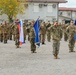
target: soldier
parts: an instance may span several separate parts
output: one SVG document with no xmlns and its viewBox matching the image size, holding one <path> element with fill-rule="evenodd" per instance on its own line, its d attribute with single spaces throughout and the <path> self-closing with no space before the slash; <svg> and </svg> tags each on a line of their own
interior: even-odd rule
<svg viewBox="0 0 76 75">
<path fill-rule="evenodd" d="M 51 33 L 49 29 L 48 29 L 51 25 L 49 21 L 48 22 L 46 26 L 47 34 L 47 39 L 49 43 L 51 38 Z"/>
<path fill-rule="evenodd" d="M 68 36 L 66 32 L 66 28 L 68 27 L 68 24 L 64 24 L 63 27 L 64 39 L 64 41 L 67 41 L 68 40 Z"/>
<path fill-rule="evenodd" d="M 15 24 L 12 25 L 12 31 L 13 39 L 15 42 Z"/>
<path fill-rule="evenodd" d="M 7 24 L 4 24 L 3 27 L 3 37 L 4 43 L 7 43 L 8 37 L 8 33 Z"/>
<path fill-rule="evenodd" d="M 45 44 L 45 41 L 46 29 L 45 25 L 42 23 L 40 27 L 40 35 L 41 43 L 44 44 Z"/>
<path fill-rule="evenodd" d="M 30 28 L 31 25 L 30 21 L 27 25 L 26 30 L 27 28 L 26 32 L 27 30 L 28 40 L 29 42 L 29 38 Z"/>
<path fill-rule="evenodd" d="M 59 48 L 60 46 L 61 35 L 61 31 L 62 31 L 60 26 L 59 26 L 57 21 L 56 21 L 53 26 L 52 25 L 49 29 L 51 30 L 51 32 L 53 43 L 53 54 L 56 60 L 57 59 L 58 59 Z"/>
<path fill-rule="evenodd" d="M 34 27 L 34 23 L 32 21 L 30 29 L 30 38 L 31 50 L 32 53 L 36 53 L 36 49 L 35 40 L 35 31 L 33 25 Z"/>
<path fill-rule="evenodd" d="M 15 42 L 16 48 L 20 48 L 19 36 L 19 34 L 18 23 L 16 23 L 15 28 Z"/>
<path fill-rule="evenodd" d="M 12 24 L 9 24 L 8 27 L 8 39 L 12 40 Z"/>
<path fill-rule="evenodd" d="M 3 42 L 3 27 L 4 26 L 0 25 L 0 41 Z"/>
<path fill-rule="evenodd" d="M 24 39 L 24 43 L 25 43 L 27 31 L 26 30 L 26 25 L 27 24 L 23 23 L 23 27 Z"/>
<path fill-rule="evenodd" d="M 68 26 L 66 30 L 67 30 L 68 35 L 69 39 L 68 37 L 69 42 L 68 47 L 69 45 L 69 52 L 76 52 L 74 51 L 75 41 L 74 37 L 76 30 L 76 26 L 75 28 L 74 23 L 75 22 L 71 21 L 69 26 Z"/>
</svg>

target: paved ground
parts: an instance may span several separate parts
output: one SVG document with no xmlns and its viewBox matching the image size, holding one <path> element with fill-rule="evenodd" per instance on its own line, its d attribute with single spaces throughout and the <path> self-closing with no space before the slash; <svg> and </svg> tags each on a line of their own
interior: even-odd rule
<svg viewBox="0 0 76 75">
<path fill-rule="evenodd" d="M 6 44 L 0 43 L 0 75 L 76 75 L 76 53 L 69 53 L 68 47 L 68 43 L 63 41 L 61 41 L 60 53 L 59 54 L 60 59 L 53 59 L 52 50 L 52 42 L 48 43 L 47 41 L 46 44 L 47 45 L 41 45 L 41 47 L 39 48 L 37 48 L 37 52 L 36 54 L 32 54 L 30 51 L 30 45 L 28 41 L 26 41 L 27 43 L 23 45 L 22 45 L 20 49 L 16 49 L 13 41 L 8 41 L 8 44 Z M 76 50 L 76 45 L 75 47 L 75 52 Z"/>
</svg>

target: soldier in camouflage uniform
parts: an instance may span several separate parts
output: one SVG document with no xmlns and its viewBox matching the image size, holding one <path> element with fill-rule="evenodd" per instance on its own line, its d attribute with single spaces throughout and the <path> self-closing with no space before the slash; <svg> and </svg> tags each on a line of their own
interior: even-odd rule
<svg viewBox="0 0 76 75">
<path fill-rule="evenodd" d="M 8 31 L 7 24 L 4 24 L 3 27 L 3 37 L 4 43 L 7 43 L 8 37 Z"/>
<path fill-rule="evenodd" d="M 45 44 L 45 41 L 46 29 L 45 25 L 42 23 L 40 27 L 40 39 L 42 44 Z"/>
<path fill-rule="evenodd" d="M 51 32 L 53 43 L 53 54 L 56 60 L 57 59 L 58 59 L 59 48 L 60 46 L 61 35 L 61 31 L 62 31 L 60 26 L 59 26 L 57 21 L 56 21 L 53 26 L 52 25 L 49 29 L 51 30 Z"/>
<path fill-rule="evenodd" d="M 67 31 L 68 35 L 69 39 L 68 37 L 69 42 L 68 47 L 69 45 L 69 52 L 76 52 L 74 51 L 75 41 L 74 37 L 76 30 L 76 26 L 74 26 L 74 22 L 72 21 L 71 21 L 69 26 L 67 27 Z"/>
<path fill-rule="evenodd" d="M 30 29 L 30 35 L 29 33 L 30 37 L 31 50 L 32 53 L 36 53 L 36 49 L 35 40 L 35 31 L 33 26 L 34 24 L 32 21 Z"/>
<path fill-rule="evenodd" d="M 29 38 L 30 28 L 31 25 L 30 21 L 27 25 L 26 30 L 27 28 L 26 32 L 27 30 L 28 40 L 29 42 Z"/>
<path fill-rule="evenodd" d="M 9 34 L 9 39 L 12 40 L 12 26 L 14 25 L 10 24 L 9 31 L 10 31 Z"/>
<path fill-rule="evenodd" d="M 3 42 L 3 27 L 4 26 L 0 25 L 0 41 Z"/>
<path fill-rule="evenodd" d="M 23 23 L 23 27 L 24 39 L 24 43 L 25 43 L 27 31 L 26 30 L 26 25 L 27 24 Z"/>
<path fill-rule="evenodd" d="M 68 24 L 64 24 L 63 27 L 64 39 L 64 41 L 67 41 L 68 40 L 68 36 L 66 32 L 66 28 L 68 27 Z"/>
<path fill-rule="evenodd" d="M 15 42 L 15 25 L 13 23 L 12 27 L 12 31 L 13 39 Z"/>
<path fill-rule="evenodd" d="M 48 29 L 51 25 L 49 21 L 48 22 L 46 26 L 46 32 L 47 30 L 46 34 L 47 32 L 47 39 L 49 43 L 51 38 L 51 33 L 49 29 Z"/>
<path fill-rule="evenodd" d="M 15 29 L 15 42 L 16 48 L 20 48 L 19 36 L 19 34 L 18 23 L 16 23 L 15 27 L 14 31 Z"/>
</svg>

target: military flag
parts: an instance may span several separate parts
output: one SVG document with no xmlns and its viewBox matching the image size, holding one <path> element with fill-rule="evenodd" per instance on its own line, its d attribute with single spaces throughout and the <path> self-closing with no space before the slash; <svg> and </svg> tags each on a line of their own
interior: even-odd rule
<svg viewBox="0 0 76 75">
<path fill-rule="evenodd" d="M 40 46 L 40 27 L 39 20 L 36 20 L 35 25 L 34 23 L 35 35 L 36 35 L 35 40 L 36 45 Z"/>
<path fill-rule="evenodd" d="M 24 38 L 23 31 L 23 23 L 21 19 L 18 24 L 19 34 L 19 40 L 21 46 L 24 42 Z"/>
</svg>

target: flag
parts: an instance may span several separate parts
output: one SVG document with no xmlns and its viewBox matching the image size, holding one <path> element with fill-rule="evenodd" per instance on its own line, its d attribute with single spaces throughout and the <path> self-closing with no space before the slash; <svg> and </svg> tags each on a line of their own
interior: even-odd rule
<svg viewBox="0 0 76 75">
<path fill-rule="evenodd" d="M 40 46 L 40 27 L 39 20 L 37 20 L 34 25 L 35 33 L 36 37 L 35 35 L 35 41 L 36 45 Z"/>
<path fill-rule="evenodd" d="M 19 34 L 19 40 L 21 46 L 24 42 L 24 38 L 23 29 L 23 24 L 21 19 L 18 24 Z"/>
<path fill-rule="evenodd" d="M 76 39 L 76 34 L 75 32 L 74 39 L 75 41 Z"/>
<path fill-rule="evenodd" d="M 76 19 L 74 24 L 75 26 L 76 24 Z"/>
</svg>

